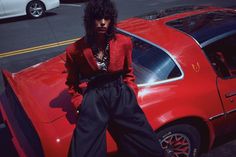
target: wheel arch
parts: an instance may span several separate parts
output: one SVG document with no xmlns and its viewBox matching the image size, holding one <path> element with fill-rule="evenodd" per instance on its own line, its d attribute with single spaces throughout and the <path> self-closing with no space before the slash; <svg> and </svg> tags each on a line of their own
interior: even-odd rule
<svg viewBox="0 0 236 157">
<path fill-rule="evenodd" d="M 170 121 L 167 123 L 166 123 L 156 130 L 155 131 L 157 132 L 174 125 L 182 124 L 186 124 L 190 125 L 194 127 L 199 131 L 201 138 L 201 152 L 207 152 L 210 148 L 212 144 L 212 138 L 215 139 L 212 137 L 211 136 L 211 128 L 204 119 L 194 116 L 190 116 L 192 117 L 184 117 Z M 207 142 L 206 140 L 207 138 Z"/>
</svg>

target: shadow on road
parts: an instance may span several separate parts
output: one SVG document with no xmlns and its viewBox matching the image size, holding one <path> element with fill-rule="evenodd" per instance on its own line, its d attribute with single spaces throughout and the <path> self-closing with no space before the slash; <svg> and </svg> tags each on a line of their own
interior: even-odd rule
<svg viewBox="0 0 236 157">
<path fill-rule="evenodd" d="M 0 127 L 0 151 L 1 157 L 18 157 L 18 155 L 13 144 L 11 140 L 12 137 L 9 130 L 6 128 L 4 128 Z M 4 123 L 3 122 L 2 116 L 1 114 L 1 110 L 0 113 L 0 124 Z"/>
</svg>

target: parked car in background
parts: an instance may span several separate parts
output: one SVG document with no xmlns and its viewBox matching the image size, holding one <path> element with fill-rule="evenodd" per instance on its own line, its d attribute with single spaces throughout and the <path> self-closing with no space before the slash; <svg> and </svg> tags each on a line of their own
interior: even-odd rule
<svg viewBox="0 0 236 157">
<path fill-rule="evenodd" d="M 25 15 L 27 15 L 33 18 L 37 18 L 42 17 L 45 13 L 45 11 L 58 7 L 59 7 L 60 3 L 60 1 L 58 0 L 0 0 L 0 19 L 8 18 L 13 17 Z"/>
<path fill-rule="evenodd" d="M 183 7 L 148 13 L 140 17 L 131 18 L 120 22 L 117 27 L 119 33 L 125 34 L 131 38 L 133 43 L 133 65 L 139 90 L 138 99 L 139 103 L 156 134 L 162 147 L 172 157 L 197 157 L 203 152 L 209 150 L 217 138 L 228 134 L 236 130 L 236 52 L 236 11 L 231 9 L 208 7 Z M 65 60 L 65 53 L 56 57 L 13 74 L 3 69 L 5 90 L 1 97 L 0 109 L 2 113 L 5 124 L 10 130 L 15 145 L 20 157 L 66 157 L 77 116 L 70 103 L 70 99 L 65 82 L 67 74 L 64 66 Z M 107 150 L 109 154 L 114 152 L 118 149 L 111 136 L 107 133 Z"/>
</svg>

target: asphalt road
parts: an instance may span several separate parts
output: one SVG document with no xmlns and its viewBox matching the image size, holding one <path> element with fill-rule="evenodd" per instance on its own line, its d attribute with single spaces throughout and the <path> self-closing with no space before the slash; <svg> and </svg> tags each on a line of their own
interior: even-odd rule
<svg viewBox="0 0 236 157">
<path fill-rule="evenodd" d="M 46 60 L 63 52 L 64 52 L 66 46 L 76 38 L 83 36 L 84 32 L 83 25 L 83 17 L 84 3 L 77 3 L 72 0 L 67 3 L 62 3 L 59 8 L 54 9 L 47 13 L 45 17 L 38 19 L 30 19 L 24 16 L 2 20 L 0 20 L 0 68 L 9 70 L 11 72 L 16 72 L 27 67 Z M 236 0 L 229 0 L 225 1 L 219 0 L 115 0 L 119 12 L 118 21 L 152 11 L 153 10 L 158 10 L 171 7 L 187 5 L 206 5 L 228 7 L 236 6 Z M 233 137 L 229 137 L 224 144 L 217 145 L 213 150 L 206 154 L 203 154 L 202 157 L 236 157 L 236 142 Z M 8 132 L 0 127 L 0 157 L 18 157 L 12 145 Z M 2 79 L 0 76 L 0 93 L 3 89 Z M 48 44 L 56 43 L 54 46 Z M 0 117 L 0 123 L 1 121 L 1 115 Z"/>
</svg>

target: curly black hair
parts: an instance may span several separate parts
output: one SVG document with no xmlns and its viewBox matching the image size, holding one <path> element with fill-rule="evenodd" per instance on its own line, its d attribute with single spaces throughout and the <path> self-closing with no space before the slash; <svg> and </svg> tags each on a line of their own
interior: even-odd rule
<svg viewBox="0 0 236 157">
<path fill-rule="evenodd" d="M 108 41 L 114 38 L 115 38 L 115 28 L 117 20 L 117 12 L 116 8 L 114 4 L 111 0 L 90 0 L 87 4 L 85 9 L 84 12 L 84 23 L 86 34 L 86 39 L 89 45 L 92 45 L 94 42 L 96 34 L 95 29 L 95 20 L 98 19 L 98 20 L 103 18 L 108 19 L 112 20 L 111 21 L 106 34 L 106 40 Z"/>
</svg>

